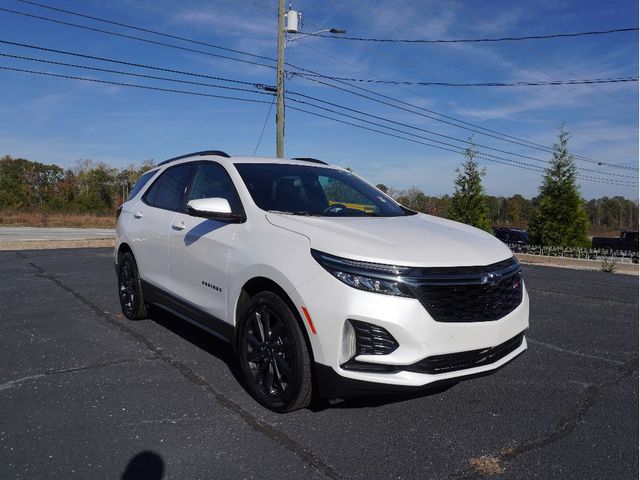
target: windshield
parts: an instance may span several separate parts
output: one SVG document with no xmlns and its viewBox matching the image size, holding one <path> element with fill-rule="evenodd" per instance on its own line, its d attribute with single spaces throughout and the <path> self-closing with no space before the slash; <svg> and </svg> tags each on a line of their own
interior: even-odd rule
<svg viewBox="0 0 640 480">
<path fill-rule="evenodd" d="M 263 210 L 297 215 L 353 217 L 358 216 L 404 216 L 412 213 L 404 209 L 376 189 L 349 172 L 335 169 L 314 166 L 287 164 L 252 164 L 248 163 L 235 165 L 256 204 Z"/>
</svg>

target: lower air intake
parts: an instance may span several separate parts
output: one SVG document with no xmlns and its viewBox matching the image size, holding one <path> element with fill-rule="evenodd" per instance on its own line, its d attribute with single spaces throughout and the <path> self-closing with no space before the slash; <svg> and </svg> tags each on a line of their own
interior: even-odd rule
<svg viewBox="0 0 640 480">
<path fill-rule="evenodd" d="M 439 355 L 428 357 L 410 366 L 403 367 L 403 370 L 411 371 L 421 373 L 438 374 L 473 368 L 491 364 L 507 356 L 523 344 L 524 331 L 514 337 L 499 345 L 494 347 L 451 354 Z"/>
<path fill-rule="evenodd" d="M 393 336 L 387 330 L 382 327 L 361 321 L 349 320 L 355 331 L 356 343 L 356 355 L 386 355 L 397 349 L 399 345 Z"/>
</svg>

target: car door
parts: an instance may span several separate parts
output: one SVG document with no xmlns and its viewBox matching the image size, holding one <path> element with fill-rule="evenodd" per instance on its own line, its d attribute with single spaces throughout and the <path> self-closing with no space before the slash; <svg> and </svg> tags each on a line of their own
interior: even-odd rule
<svg viewBox="0 0 640 480">
<path fill-rule="evenodd" d="M 216 162 L 205 161 L 197 163 L 192 185 L 185 200 L 185 209 L 174 217 L 170 234 L 170 264 L 173 293 L 205 313 L 214 317 L 211 321 L 227 319 L 227 263 L 237 229 L 242 228 L 244 224 L 234 223 L 192 216 L 186 213 L 186 203 L 194 199 L 219 197 L 227 199 L 234 213 L 243 212 L 240 200 L 232 180 L 224 167 Z"/>
<path fill-rule="evenodd" d="M 169 262 L 169 235 L 173 218 L 184 203 L 184 197 L 191 178 L 193 164 L 187 163 L 171 167 L 162 172 L 133 208 L 133 217 L 130 223 L 129 231 L 133 250 L 139 270 L 141 278 L 147 282 L 168 291 L 171 286 L 171 282 Z"/>
</svg>

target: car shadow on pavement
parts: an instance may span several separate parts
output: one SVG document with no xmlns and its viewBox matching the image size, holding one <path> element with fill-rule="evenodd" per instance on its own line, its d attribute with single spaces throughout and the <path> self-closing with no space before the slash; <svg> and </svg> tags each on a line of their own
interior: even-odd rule
<svg viewBox="0 0 640 480">
<path fill-rule="evenodd" d="M 239 365 L 237 361 L 235 353 L 231 345 L 206 331 L 158 307 L 152 307 L 149 313 L 149 318 L 159 325 L 192 344 L 202 350 L 226 363 L 230 371 L 239 384 L 244 385 Z"/>
<path fill-rule="evenodd" d="M 343 399 L 328 400 L 324 399 L 316 400 L 308 409 L 314 412 L 318 412 L 330 409 L 353 409 L 382 407 L 394 403 L 400 403 L 443 393 L 456 385 L 458 383 L 453 383 L 445 385 L 440 385 L 415 392 L 393 393 L 378 393 L 370 395 L 355 396 Z"/>
</svg>

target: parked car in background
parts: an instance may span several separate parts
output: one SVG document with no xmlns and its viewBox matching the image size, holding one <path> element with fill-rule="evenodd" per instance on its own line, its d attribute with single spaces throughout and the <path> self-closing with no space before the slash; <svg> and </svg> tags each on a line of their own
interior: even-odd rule
<svg viewBox="0 0 640 480">
<path fill-rule="evenodd" d="M 256 400 L 274 411 L 285 412 L 308 406 L 313 392 L 328 398 L 397 390 L 406 391 L 490 373 L 514 359 L 527 348 L 525 332 L 529 324 L 529 301 L 518 261 L 504 244 L 485 232 L 460 223 L 411 211 L 351 172 L 313 159 L 285 159 L 233 157 L 219 151 L 206 151 L 174 158 L 143 175 L 119 213 L 115 254 L 121 310 L 129 320 L 146 318 L 149 305 L 156 305 L 229 342 L 235 350 L 246 387 Z"/>
<path fill-rule="evenodd" d="M 500 240 L 511 247 L 512 251 L 518 252 L 525 249 L 523 247 L 529 244 L 529 236 L 527 231 L 520 229 L 501 227 L 493 227 L 494 235 Z"/>
<path fill-rule="evenodd" d="M 638 252 L 639 242 L 639 235 L 638 231 L 622 231 L 619 237 L 593 237 L 592 242 L 592 248 L 613 252 L 618 251 L 629 251 Z"/>
</svg>

